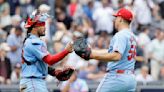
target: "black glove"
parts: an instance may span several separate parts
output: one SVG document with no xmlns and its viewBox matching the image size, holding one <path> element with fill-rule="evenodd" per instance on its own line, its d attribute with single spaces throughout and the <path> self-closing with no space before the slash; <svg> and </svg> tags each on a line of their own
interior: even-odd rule
<svg viewBox="0 0 164 92">
<path fill-rule="evenodd" d="M 81 57 L 86 60 L 89 60 L 90 59 L 91 49 L 90 47 L 89 49 L 86 39 L 82 38 L 77 39 L 76 42 L 75 40 L 73 45 L 75 53 Z"/>
<path fill-rule="evenodd" d="M 65 81 L 69 79 L 74 72 L 75 70 L 72 68 L 71 67 L 62 69 L 54 69 L 50 67 L 48 69 L 48 73 L 53 76 L 54 76 L 60 81 Z"/>
</svg>

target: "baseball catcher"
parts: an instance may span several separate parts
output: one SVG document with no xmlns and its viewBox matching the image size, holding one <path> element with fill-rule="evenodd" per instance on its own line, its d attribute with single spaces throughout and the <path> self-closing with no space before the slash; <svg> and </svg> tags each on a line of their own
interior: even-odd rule
<svg viewBox="0 0 164 92">
<path fill-rule="evenodd" d="M 38 10 L 37 10 L 33 12 L 27 19 L 24 27 L 27 29 L 27 36 L 24 41 L 24 44 L 22 48 L 22 66 L 20 84 L 20 92 L 36 92 L 34 91 L 41 92 L 48 92 L 47 86 L 45 81 L 44 79 L 46 78 L 47 74 L 51 74 L 51 75 L 56 77 L 59 81 L 64 81 L 69 79 L 74 70 L 75 69 L 70 68 L 66 68 L 62 70 L 56 69 L 54 69 L 49 67 L 47 67 L 55 64 L 61 60 L 70 53 L 72 52 L 73 45 L 70 43 L 67 44 L 64 50 L 58 53 L 54 54 L 49 53 L 47 50 L 47 46 L 45 42 L 46 41 L 41 40 L 40 37 L 45 35 L 46 28 L 45 27 L 46 21 L 49 17 L 50 16 L 46 13 L 42 13 Z"/>
</svg>

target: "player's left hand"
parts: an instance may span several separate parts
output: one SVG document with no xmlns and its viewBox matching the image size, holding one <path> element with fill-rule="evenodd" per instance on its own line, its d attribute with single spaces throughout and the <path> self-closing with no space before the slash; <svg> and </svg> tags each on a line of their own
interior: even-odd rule
<svg viewBox="0 0 164 92">
<path fill-rule="evenodd" d="M 89 60 L 90 58 L 91 53 L 91 49 L 88 44 L 86 40 L 87 39 L 81 38 L 79 39 L 77 39 L 74 43 L 73 45 L 75 53 L 81 57 L 86 60 Z"/>
</svg>

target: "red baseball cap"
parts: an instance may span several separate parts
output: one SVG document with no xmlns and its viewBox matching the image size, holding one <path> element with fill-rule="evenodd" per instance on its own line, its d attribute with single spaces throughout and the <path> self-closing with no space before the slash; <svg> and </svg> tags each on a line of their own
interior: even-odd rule
<svg viewBox="0 0 164 92">
<path fill-rule="evenodd" d="M 123 8 L 121 8 L 117 13 L 112 16 L 118 17 L 119 16 L 126 20 L 131 21 L 132 21 L 133 17 L 133 15 L 131 11 L 127 9 Z"/>
</svg>

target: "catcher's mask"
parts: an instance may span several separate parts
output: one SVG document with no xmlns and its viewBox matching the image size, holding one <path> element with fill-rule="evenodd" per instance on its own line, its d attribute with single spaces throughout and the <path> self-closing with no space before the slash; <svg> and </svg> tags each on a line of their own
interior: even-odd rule
<svg viewBox="0 0 164 92">
<path fill-rule="evenodd" d="M 45 26 L 45 21 L 51 16 L 46 13 L 42 13 L 38 10 L 36 10 L 34 11 L 33 12 L 29 17 L 28 16 L 25 22 L 25 26 L 23 26 L 27 29 L 31 27 Z"/>
</svg>

